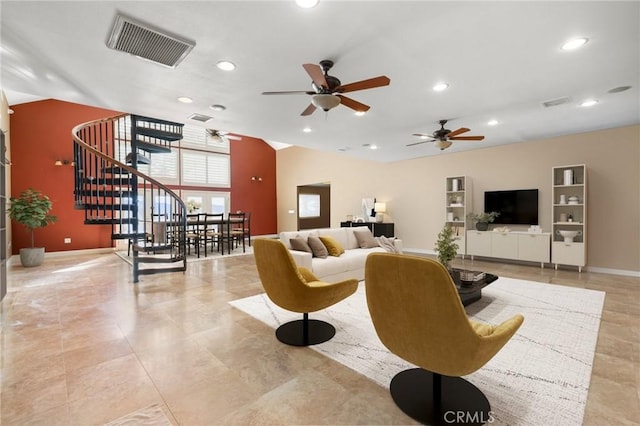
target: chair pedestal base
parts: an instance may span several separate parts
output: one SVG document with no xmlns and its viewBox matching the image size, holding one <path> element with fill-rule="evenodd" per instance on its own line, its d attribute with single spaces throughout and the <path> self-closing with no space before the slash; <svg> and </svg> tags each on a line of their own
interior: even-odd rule
<svg viewBox="0 0 640 426">
<path fill-rule="evenodd" d="M 329 340 L 335 335 L 336 331 L 332 325 L 326 322 L 318 320 L 309 320 L 305 313 L 305 318 L 301 320 L 292 321 L 281 325 L 276 331 L 276 336 L 279 341 L 286 344 L 296 346 L 306 346 L 313 345 L 325 342 Z"/>
<path fill-rule="evenodd" d="M 404 413 L 423 424 L 436 425 L 480 425 L 492 422 L 493 419 L 489 402 L 483 393 L 475 386 L 469 382 L 459 377 L 441 376 L 419 368 L 399 372 L 392 380 L 390 384 L 390 392 L 395 403 Z M 438 376 L 441 381 L 440 396 L 434 386 L 434 375 L 437 384 Z M 440 407 L 438 407 L 438 396 L 440 400 Z"/>
</svg>

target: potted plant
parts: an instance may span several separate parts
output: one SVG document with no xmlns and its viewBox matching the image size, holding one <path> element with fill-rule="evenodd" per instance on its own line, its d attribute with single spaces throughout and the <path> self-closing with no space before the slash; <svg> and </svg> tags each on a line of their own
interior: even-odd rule
<svg viewBox="0 0 640 426">
<path fill-rule="evenodd" d="M 473 212 L 468 214 L 467 217 L 472 220 L 476 222 L 475 226 L 477 230 L 482 231 L 486 231 L 488 228 L 488 224 L 494 221 L 501 213 L 493 211 L 492 212 L 474 213 Z"/>
<path fill-rule="evenodd" d="M 8 211 L 10 218 L 16 221 L 25 227 L 31 234 L 31 246 L 28 248 L 20 248 L 20 257 L 22 265 L 27 267 L 40 265 L 44 259 L 44 247 L 35 247 L 34 233 L 35 229 L 46 226 L 56 221 L 58 217 L 49 214 L 52 207 L 52 203 L 48 197 L 40 192 L 30 188 L 21 193 L 19 197 L 14 197 L 10 198 L 10 204 Z"/>
<path fill-rule="evenodd" d="M 437 254 L 439 262 L 445 266 L 450 271 L 450 262 L 456 257 L 459 246 L 455 242 L 455 238 L 453 235 L 453 230 L 450 226 L 446 225 L 438 235 L 438 239 L 434 248 L 434 250 Z"/>
</svg>

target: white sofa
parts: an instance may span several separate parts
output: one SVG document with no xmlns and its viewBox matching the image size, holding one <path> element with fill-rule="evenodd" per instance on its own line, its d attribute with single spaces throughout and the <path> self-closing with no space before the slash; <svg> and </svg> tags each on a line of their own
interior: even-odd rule
<svg viewBox="0 0 640 426">
<path fill-rule="evenodd" d="M 385 252 L 384 248 L 380 247 L 370 248 L 360 248 L 353 232 L 372 232 L 366 227 L 346 227 L 344 228 L 327 228 L 308 230 L 280 232 L 279 236 L 280 240 L 289 250 L 298 266 L 305 267 L 310 270 L 319 278 L 325 281 L 332 282 L 353 278 L 360 280 L 364 280 L 364 268 L 367 255 L 373 252 Z M 324 258 L 313 257 L 311 253 L 291 249 L 290 239 L 299 236 L 306 240 L 310 235 L 317 236 L 332 236 L 346 251 L 339 256 L 328 256 Z M 396 238 L 393 243 L 397 251 L 402 252 L 402 241 Z"/>
</svg>

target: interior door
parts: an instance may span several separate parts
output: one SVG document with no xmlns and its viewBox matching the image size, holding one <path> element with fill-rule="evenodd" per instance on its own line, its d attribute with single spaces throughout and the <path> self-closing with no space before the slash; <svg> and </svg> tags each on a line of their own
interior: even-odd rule
<svg viewBox="0 0 640 426">
<path fill-rule="evenodd" d="M 330 227 L 330 184 L 326 183 L 317 183 L 319 184 L 303 185 L 297 187 L 297 192 L 298 206 L 297 210 L 298 214 L 298 230 L 321 228 L 326 228 Z"/>
</svg>

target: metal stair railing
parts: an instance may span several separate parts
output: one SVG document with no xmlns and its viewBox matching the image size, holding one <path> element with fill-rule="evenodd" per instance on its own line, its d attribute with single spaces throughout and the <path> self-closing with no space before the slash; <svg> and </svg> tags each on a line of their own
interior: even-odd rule
<svg viewBox="0 0 640 426">
<path fill-rule="evenodd" d="M 135 162 L 131 166 L 127 165 L 127 153 L 131 152 L 131 136 L 127 126 L 129 119 L 127 114 L 83 123 L 73 128 L 75 173 L 74 190 L 74 207 L 85 210 L 85 224 L 111 225 L 112 240 L 127 239 L 132 252 L 133 282 L 138 283 L 139 275 L 186 270 L 186 206 L 179 196 L 162 183 L 137 170 Z M 157 267 L 162 263 L 175 265 L 179 261 L 181 266 Z M 142 264 L 153 264 L 153 267 L 140 268 Z"/>
</svg>

